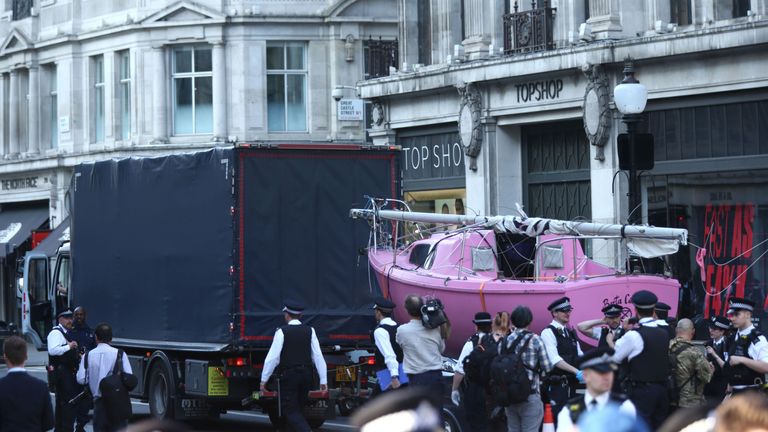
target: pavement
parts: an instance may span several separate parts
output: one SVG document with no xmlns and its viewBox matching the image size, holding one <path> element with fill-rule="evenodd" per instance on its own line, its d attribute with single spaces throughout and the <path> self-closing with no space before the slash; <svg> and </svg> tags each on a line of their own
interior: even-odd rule
<svg viewBox="0 0 768 432">
<path fill-rule="evenodd" d="M 48 355 L 47 351 L 38 351 L 33 344 L 28 343 L 27 346 L 28 357 L 27 366 L 43 366 L 47 365 L 48 359 Z"/>
</svg>

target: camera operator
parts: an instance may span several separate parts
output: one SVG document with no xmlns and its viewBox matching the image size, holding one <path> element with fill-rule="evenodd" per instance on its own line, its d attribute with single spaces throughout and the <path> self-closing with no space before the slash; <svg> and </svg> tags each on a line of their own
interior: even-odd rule
<svg viewBox="0 0 768 432">
<path fill-rule="evenodd" d="M 403 352 L 403 364 L 404 370 L 408 375 L 409 385 L 413 387 L 426 387 L 436 394 L 443 395 L 442 360 L 442 353 L 445 348 L 445 341 L 450 333 L 450 323 L 444 315 L 445 322 L 434 328 L 428 328 L 429 322 L 424 322 L 423 314 L 429 311 L 423 311 L 424 305 L 423 299 L 417 295 L 411 294 L 406 297 L 404 304 L 406 310 L 411 318 L 409 322 L 398 327 L 396 335 L 396 341 L 400 346 Z M 442 313 L 442 306 L 440 304 L 439 311 L 435 311 Z"/>
</svg>

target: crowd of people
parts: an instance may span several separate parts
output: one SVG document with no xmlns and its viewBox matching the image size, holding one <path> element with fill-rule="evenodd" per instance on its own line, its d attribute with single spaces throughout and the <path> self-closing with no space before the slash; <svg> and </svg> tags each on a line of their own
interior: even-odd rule
<svg viewBox="0 0 768 432">
<path fill-rule="evenodd" d="M 604 412 L 630 420 L 626 430 L 715 430 L 716 418 L 733 419 L 737 410 L 722 401 L 750 399 L 753 406 L 764 406 L 763 382 L 768 369 L 768 340 L 752 324 L 753 301 L 730 297 L 727 317 L 715 316 L 708 320 L 710 339 L 694 341 L 695 325 L 690 319 L 676 319 L 668 315 L 671 308 L 643 289 L 632 296 L 633 316 L 622 319 L 624 306 L 610 303 L 601 309 L 602 317 L 571 325 L 570 318 L 573 307 L 568 297 L 558 298 L 547 307 L 553 319 L 538 335 L 530 331 L 534 312 L 522 304 L 510 313 L 503 311 L 493 315 L 479 311 L 472 319 L 477 331 L 462 347 L 450 389 L 450 401 L 461 408 L 470 431 L 540 431 L 546 410 L 552 410 L 557 432 L 599 430 L 596 420 Z M 391 319 L 396 304 L 386 299 L 377 299 L 374 305 L 378 325 L 373 334 L 376 350 L 376 367 L 394 378 L 378 389 L 386 403 L 375 401 L 359 411 L 354 420 L 364 430 L 376 431 L 384 414 L 391 421 L 393 407 L 401 407 L 398 419 L 411 418 L 408 428 L 386 430 L 439 430 L 425 426 L 424 395 L 431 395 L 430 403 L 439 413 L 442 409 L 443 382 L 440 377 L 442 353 L 451 328 L 448 320 L 433 329 L 424 324 L 424 299 L 412 294 L 403 303 L 411 321 L 399 325 Z M 754 428 L 768 430 L 767 416 L 750 416 Z M 515 395 L 514 386 L 527 386 L 523 396 Z M 403 394 L 403 371 L 408 382 L 409 395 Z M 580 337 L 592 339 L 592 344 L 582 346 Z M 410 410 L 402 408 L 405 400 L 411 399 Z M 719 430 L 733 430 L 721 424 Z M 527 379 L 516 377 L 523 372 Z"/>
</svg>

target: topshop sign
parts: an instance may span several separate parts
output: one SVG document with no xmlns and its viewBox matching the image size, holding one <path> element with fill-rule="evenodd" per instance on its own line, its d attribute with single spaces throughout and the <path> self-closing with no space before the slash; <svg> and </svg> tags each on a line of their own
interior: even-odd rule
<svg viewBox="0 0 768 432">
<path fill-rule="evenodd" d="M 402 148 L 401 164 L 403 171 L 403 179 L 408 190 L 409 181 L 417 181 L 418 185 L 414 183 L 409 184 L 415 188 L 456 187 L 463 187 L 465 172 L 465 157 L 464 148 L 460 142 L 458 132 L 448 132 L 399 138 L 399 143 Z M 457 185 L 438 184 L 446 181 Z"/>
<path fill-rule="evenodd" d="M 450 143 L 435 144 L 430 146 L 424 145 L 416 147 L 404 148 L 406 167 L 406 171 L 412 170 L 416 171 L 421 170 L 421 171 L 433 169 L 457 168 L 463 166 L 463 148 L 458 142 Z"/>
</svg>

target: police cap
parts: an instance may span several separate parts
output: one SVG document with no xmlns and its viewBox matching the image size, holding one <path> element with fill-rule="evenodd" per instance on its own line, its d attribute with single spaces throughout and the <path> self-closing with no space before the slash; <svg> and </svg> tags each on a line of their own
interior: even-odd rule
<svg viewBox="0 0 768 432">
<path fill-rule="evenodd" d="M 671 310 L 671 306 L 665 303 L 661 302 L 657 302 L 655 308 L 655 310 L 660 311 L 669 311 Z"/>
<path fill-rule="evenodd" d="M 474 317 L 473 322 L 474 324 L 479 325 L 484 325 L 491 324 L 492 320 L 491 315 L 487 312 L 477 312 Z"/>
<path fill-rule="evenodd" d="M 576 362 L 578 365 L 579 369 L 591 369 L 600 372 L 608 372 L 616 370 L 617 366 L 612 357 L 614 350 L 610 348 L 597 348 L 586 353 L 580 357 L 577 358 Z"/>
<path fill-rule="evenodd" d="M 635 307 L 639 309 L 654 309 L 658 301 L 657 296 L 653 293 L 649 291 L 645 290 L 641 290 L 632 295 L 631 300 Z"/>
<path fill-rule="evenodd" d="M 374 304 L 372 309 L 376 309 L 380 310 L 384 312 L 391 312 L 396 306 L 394 302 L 383 297 L 378 297 L 374 300 Z"/>
<path fill-rule="evenodd" d="M 708 322 L 709 326 L 716 329 L 724 330 L 728 330 L 730 327 L 730 321 L 726 318 L 722 316 L 712 316 Z"/>
<path fill-rule="evenodd" d="M 282 311 L 287 313 L 291 315 L 301 315 L 305 308 L 301 303 L 294 301 L 290 302 L 286 302 L 283 307 Z"/>
<path fill-rule="evenodd" d="M 623 309 L 621 305 L 615 304 L 610 304 L 604 307 L 603 307 L 601 311 L 603 312 L 606 317 L 613 318 L 619 317 L 621 314 Z"/>
<path fill-rule="evenodd" d="M 57 318 L 65 317 L 66 318 L 72 318 L 73 316 L 73 312 L 69 309 L 67 309 L 62 311 L 57 314 Z"/>
<path fill-rule="evenodd" d="M 754 311 L 755 303 L 748 299 L 743 298 L 731 297 L 729 301 L 729 306 L 728 313 L 733 313 L 739 310 L 746 310 L 751 312 Z"/>
<path fill-rule="evenodd" d="M 547 308 L 551 312 L 559 311 L 564 312 L 570 312 L 573 308 L 568 297 L 562 297 L 552 302 Z"/>
</svg>

